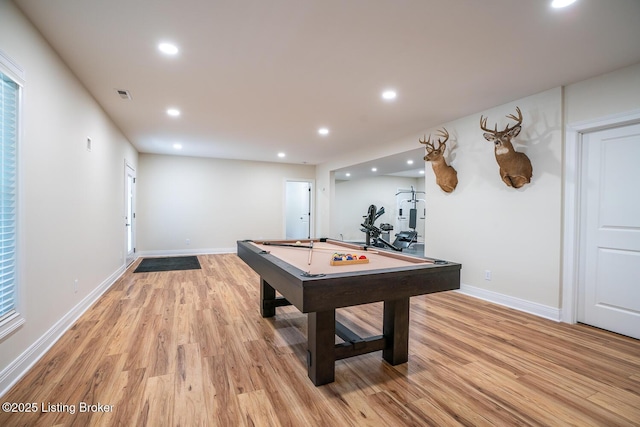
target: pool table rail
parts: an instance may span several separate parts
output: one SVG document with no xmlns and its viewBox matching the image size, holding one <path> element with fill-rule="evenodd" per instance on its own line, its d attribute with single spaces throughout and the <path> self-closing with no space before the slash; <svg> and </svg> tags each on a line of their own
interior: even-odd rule
<svg viewBox="0 0 640 427">
<path fill-rule="evenodd" d="M 309 275 L 302 269 L 279 258 L 275 253 L 288 258 L 277 251 L 271 252 L 258 246 L 251 241 L 237 241 L 238 256 L 260 276 L 260 310 L 263 318 L 276 316 L 276 308 L 292 304 L 302 313 L 307 313 L 307 360 L 308 376 L 315 385 L 322 385 L 334 381 L 335 361 L 375 351 L 382 350 L 383 359 L 393 365 L 408 362 L 409 321 L 410 298 L 417 295 L 459 289 L 461 264 L 404 256 L 392 252 L 375 251 L 382 256 L 390 256 L 401 261 L 385 263 L 386 268 L 356 269 L 329 266 L 327 261 L 326 273 Z M 336 309 L 375 302 L 383 302 L 383 335 L 362 338 L 336 320 Z M 336 334 L 344 342 L 335 344 Z M 300 262 L 301 258 L 297 255 L 294 259 Z M 326 238 L 325 242 L 334 243 Z M 335 243 L 339 247 L 345 246 Z"/>
</svg>

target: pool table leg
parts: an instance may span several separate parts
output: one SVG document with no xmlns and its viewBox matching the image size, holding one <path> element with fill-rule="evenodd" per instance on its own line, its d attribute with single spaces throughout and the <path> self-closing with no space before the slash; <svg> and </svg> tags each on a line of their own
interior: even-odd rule
<svg viewBox="0 0 640 427">
<path fill-rule="evenodd" d="M 308 313 L 308 352 L 307 356 L 308 370 L 308 375 L 312 382 L 317 386 L 333 382 L 335 378 L 335 309 L 321 312 L 312 312 Z"/>
<path fill-rule="evenodd" d="M 261 278 L 260 281 L 260 306 L 261 314 L 263 318 L 274 317 L 276 313 L 276 306 L 265 307 L 264 301 L 276 300 L 276 292 L 274 288 Z"/>
<path fill-rule="evenodd" d="M 392 365 L 396 365 L 404 363 L 408 361 L 409 316 L 409 298 L 403 298 L 398 300 L 384 301 L 383 334 L 387 342 L 387 347 L 383 351 L 383 358 Z"/>
</svg>

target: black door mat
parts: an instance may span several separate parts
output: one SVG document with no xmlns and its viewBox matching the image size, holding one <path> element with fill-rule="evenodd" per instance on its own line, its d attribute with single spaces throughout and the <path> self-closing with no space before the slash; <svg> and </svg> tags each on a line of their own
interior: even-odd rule
<svg viewBox="0 0 640 427">
<path fill-rule="evenodd" d="M 201 269 L 197 256 L 184 256 L 180 257 L 149 258 L 143 259 L 134 272 L 134 273 L 153 272 L 165 271 L 188 270 Z"/>
</svg>

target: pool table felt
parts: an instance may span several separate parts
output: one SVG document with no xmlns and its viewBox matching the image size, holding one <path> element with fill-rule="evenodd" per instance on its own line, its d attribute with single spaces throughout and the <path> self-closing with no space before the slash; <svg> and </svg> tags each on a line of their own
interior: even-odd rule
<svg viewBox="0 0 640 427">
<path fill-rule="evenodd" d="M 343 244 L 332 242 L 314 242 L 311 265 L 308 264 L 309 254 L 308 241 L 304 241 L 301 248 L 275 245 L 280 242 L 275 242 L 271 245 L 266 245 L 256 242 L 252 242 L 255 246 L 300 269 L 311 274 L 325 274 L 366 271 L 413 266 L 417 264 L 433 264 L 433 261 L 392 252 L 379 251 L 375 248 L 367 251 L 359 249 L 355 245 Z M 352 264 L 332 266 L 330 263 L 335 252 L 340 253 L 350 253 L 367 256 L 369 263 L 361 264 Z M 289 245 L 293 242 L 285 242 Z"/>
</svg>

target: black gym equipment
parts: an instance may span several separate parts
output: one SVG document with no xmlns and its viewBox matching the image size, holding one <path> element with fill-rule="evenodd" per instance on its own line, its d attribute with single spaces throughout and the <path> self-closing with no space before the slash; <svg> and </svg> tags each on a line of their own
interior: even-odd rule
<svg viewBox="0 0 640 427">
<path fill-rule="evenodd" d="M 396 238 L 393 243 L 393 245 L 402 249 L 409 248 L 412 244 L 417 242 L 417 231 L 403 231 L 396 234 Z"/>
<path fill-rule="evenodd" d="M 361 229 L 366 233 L 366 246 L 373 246 L 382 247 L 386 246 L 397 251 L 402 251 L 402 248 L 388 242 L 388 241 L 381 237 L 382 231 L 389 231 L 389 227 L 394 228 L 388 224 L 381 224 L 382 229 L 375 226 L 374 223 L 379 217 L 385 213 L 384 207 L 381 207 L 378 211 L 375 205 L 369 205 L 368 213 L 365 217 L 364 215 L 365 221 L 360 225 L 365 228 Z"/>
</svg>

